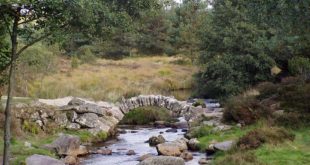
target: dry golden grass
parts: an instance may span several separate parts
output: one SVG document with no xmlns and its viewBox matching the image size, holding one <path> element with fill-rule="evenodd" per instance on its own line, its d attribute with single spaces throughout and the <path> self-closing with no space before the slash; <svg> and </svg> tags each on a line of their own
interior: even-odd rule
<svg viewBox="0 0 310 165">
<path fill-rule="evenodd" d="M 172 62 L 179 59 L 175 57 L 170 57 L 157 56 L 153 57 L 142 57 L 128 58 L 118 61 L 100 59 L 93 64 L 86 64 L 80 65 L 77 69 L 61 70 L 58 73 L 47 76 L 42 79 L 31 82 L 28 87 L 30 89 L 29 96 L 43 98 L 55 98 L 67 96 L 74 96 L 90 98 L 97 100 L 115 101 L 119 100 L 122 96 L 129 97 L 141 94 L 156 94 L 173 95 L 180 99 L 184 99 L 189 96 L 189 92 L 184 92 L 192 87 L 192 75 L 197 71 L 196 67 L 189 65 L 177 65 Z"/>
</svg>

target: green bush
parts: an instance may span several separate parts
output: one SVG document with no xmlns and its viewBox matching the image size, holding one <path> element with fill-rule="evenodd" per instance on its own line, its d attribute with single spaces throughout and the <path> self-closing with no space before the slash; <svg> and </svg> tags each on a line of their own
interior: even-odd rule
<svg viewBox="0 0 310 165">
<path fill-rule="evenodd" d="M 279 96 L 278 100 L 279 100 L 281 104 L 281 108 L 282 108 L 288 112 L 296 112 L 304 114 L 305 113 L 310 114 L 310 101 L 309 103 L 310 97 L 310 83 L 301 83 L 299 84 L 295 82 L 294 83 L 290 83 L 288 84 L 282 85 L 278 92 Z"/>
<path fill-rule="evenodd" d="M 271 110 L 267 107 L 261 104 L 255 97 L 247 96 L 237 96 L 230 98 L 225 104 L 225 108 L 223 116 L 223 120 L 226 122 L 236 122 L 244 124 L 252 124 L 259 120 L 260 119 L 269 117 L 271 114 Z"/>
<path fill-rule="evenodd" d="M 79 60 L 76 56 L 72 56 L 71 59 L 71 68 L 74 69 L 78 68 L 79 64 Z"/>
<path fill-rule="evenodd" d="M 296 129 L 302 128 L 305 127 L 309 127 L 310 125 L 310 114 L 304 113 L 293 112 L 289 112 L 278 116 L 274 119 L 276 125 L 277 125 L 289 128 Z"/>
<path fill-rule="evenodd" d="M 136 124 L 140 125 L 144 124 L 148 124 L 152 122 L 159 121 L 170 121 L 171 117 L 168 110 L 164 108 L 150 106 L 148 107 L 143 107 L 137 108 L 131 111 L 125 115 L 121 122 L 123 124 Z"/>
<path fill-rule="evenodd" d="M 249 56 L 251 55 L 225 54 L 224 55 L 215 57 L 208 60 L 204 66 L 204 69 L 196 75 L 196 90 L 195 94 L 196 96 L 212 98 L 226 98 L 230 96 L 236 95 L 242 92 L 251 85 L 255 85 L 260 82 L 268 80 L 271 80 L 272 77 L 270 73 L 270 70 L 273 64 L 273 60 L 269 57 L 265 55 Z"/>
<path fill-rule="evenodd" d="M 81 62 L 82 63 L 94 63 L 96 61 L 96 57 L 93 53 L 90 46 L 83 46 L 79 48 L 77 52 L 77 56 Z"/>
<path fill-rule="evenodd" d="M 207 136 L 214 133 L 213 129 L 212 131 L 213 127 L 211 126 L 201 126 L 197 127 L 193 129 L 192 130 L 190 133 L 192 137 L 198 138 L 202 137 Z"/>
<path fill-rule="evenodd" d="M 258 128 L 254 130 L 249 132 L 245 135 L 239 139 L 237 143 L 238 149 L 244 150 L 251 149 L 255 149 L 259 147 L 263 144 L 265 143 L 276 144 L 284 142 L 285 140 L 289 140 L 293 141 L 295 137 L 294 134 L 283 128 L 277 127 L 267 127 L 265 128 Z"/>
<path fill-rule="evenodd" d="M 288 61 L 289 70 L 291 74 L 296 76 L 297 75 L 309 76 L 310 72 L 310 60 L 309 58 L 299 57 L 296 57 L 292 58 L 292 59 Z"/>
<path fill-rule="evenodd" d="M 262 82 L 264 83 L 260 83 L 257 87 L 258 90 L 260 94 L 258 94 L 260 95 L 256 97 L 261 100 L 264 99 L 274 96 L 277 96 L 279 85 L 275 84 L 271 82 Z"/>
</svg>

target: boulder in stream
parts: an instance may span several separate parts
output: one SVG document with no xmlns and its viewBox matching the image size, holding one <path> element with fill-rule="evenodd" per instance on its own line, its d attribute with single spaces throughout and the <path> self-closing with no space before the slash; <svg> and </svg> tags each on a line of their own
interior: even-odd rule
<svg viewBox="0 0 310 165">
<path fill-rule="evenodd" d="M 191 153 L 187 151 L 183 152 L 182 153 L 180 156 L 182 158 L 186 161 L 192 160 L 193 158 L 193 157 L 192 153 Z"/>
<path fill-rule="evenodd" d="M 164 143 L 166 141 L 164 137 L 161 135 L 157 135 L 159 136 L 152 136 L 151 139 L 150 137 L 148 141 L 150 145 L 151 146 L 155 146 L 159 144 Z"/>
<path fill-rule="evenodd" d="M 198 142 L 197 138 L 193 138 L 189 140 L 188 143 L 188 147 L 190 150 L 195 151 L 199 150 L 199 140 Z"/>
<path fill-rule="evenodd" d="M 138 161 L 142 161 L 148 158 L 153 157 L 153 155 L 151 154 L 147 154 L 140 156 L 138 159 Z"/>
<path fill-rule="evenodd" d="M 185 165 L 185 161 L 182 158 L 170 156 L 153 156 L 155 157 L 151 157 L 146 159 L 138 164 L 139 165 Z"/>
</svg>

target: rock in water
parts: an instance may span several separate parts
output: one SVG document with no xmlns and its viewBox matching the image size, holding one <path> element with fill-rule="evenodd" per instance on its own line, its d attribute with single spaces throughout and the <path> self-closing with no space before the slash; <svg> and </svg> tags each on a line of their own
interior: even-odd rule
<svg viewBox="0 0 310 165">
<path fill-rule="evenodd" d="M 64 160 L 62 160 L 66 163 L 64 164 L 73 165 L 77 164 L 77 158 L 73 156 L 66 156 Z"/>
<path fill-rule="evenodd" d="M 168 132 L 177 133 L 179 131 L 176 129 L 172 128 L 165 131 Z"/>
<path fill-rule="evenodd" d="M 153 155 L 151 154 L 147 154 L 140 156 L 138 159 L 138 161 L 143 161 L 148 158 L 153 157 Z"/>
<path fill-rule="evenodd" d="M 198 163 L 201 165 L 205 165 L 210 163 L 210 161 L 205 158 L 201 158 Z"/>
<path fill-rule="evenodd" d="M 179 156 L 182 158 L 186 161 L 192 160 L 193 158 L 193 157 L 192 153 L 186 151 L 184 152 Z"/>
<path fill-rule="evenodd" d="M 197 138 L 193 138 L 189 140 L 188 144 L 188 148 L 193 151 L 195 151 L 199 150 L 199 140 L 198 142 Z"/>
<path fill-rule="evenodd" d="M 48 157 L 50 156 L 38 155 L 36 154 L 31 156 L 26 159 L 26 165 L 64 165 L 66 164 L 61 161 L 54 158 Z"/>
<path fill-rule="evenodd" d="M 105 148 L 97 150 L 97 154 L 108 155 L 112 155 L 112 150 L 107 148 Z"/>
<path fill-rule="evenodd" d="M 156 136 L 158 137 L 154 136 L 153 135 L 150 139 L 149 137 L 148 143 L 149 141 L 150 146 L 155 146 L 159 144 L 164 143 L 166 141 L 164 137 L 161 135 Z"/>
<path fill-rule="evenodd" d="M 156 147 L 157 151 L 159 155 L 170 156 L 179 156 L 181 155 L 181 151 L 179 147 L 175 144 L 171 143 L 165 143 L 161 144 L 158 144 Z"/>
<path fill-rule="evenodd" d="M 183 159 L 178 157 L 168 156 L 154 156 L 156 157 L 151 157 L 146 159 L 138 164 L 139 165 L 185 165 L 185 163 Z"/>
<path fill-rule="evenodd" d="M 128 150 L 126 154 L 127 155 L 135 155 L 136 154 L 134 150 Z"/>
</svg>

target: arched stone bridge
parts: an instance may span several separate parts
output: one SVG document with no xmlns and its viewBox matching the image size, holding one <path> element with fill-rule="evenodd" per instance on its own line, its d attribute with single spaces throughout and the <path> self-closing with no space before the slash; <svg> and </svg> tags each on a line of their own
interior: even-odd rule
<svg viewBox="0 0 310 165">
<path fill-rule="evenodd" d="M 181 117 L 184 116 L 186 121 L 190 122 L 203 115 L 206 109 L 195 107 L 185 101 L 180 101 L 172 97 L 157 95 L 140 95 L 128 99 L 124 99 L 119 103 L 114 104 L 107 102 L 94 102 L 78 98 L 69 97 L 51 100 L 39 99 L 39 103 L 43 103 L 52 106 L 52 107 L 36 104 L 24 107 L 20 107 L 21 110 L 16 113 L 16 117 L 25 121 L 29 120 L 38 124 L 43 130 L 47 129 L 48 123 L 53 121 L 61 127 L 74 130 L 85 129 L 95 134 L 101 131 L 113 133 L 119 121 L 123 119 L 124 115 L 135 108 L 147 106 L 156 106 L 165 108 L 170 111 L 175 116 Z"/>
<path fill-rule="evenodd" d="M 129 99 L 123 99 L 119 106 L 119 108 L 123 113 L 124 114 L 128 113 L 129 111 L 139 107 L 150 106 L 156 106 L 160 107 L 165 108 L 171 111 L 174 115 L 179 116 L 184 116 L 187 121 L 188 121 L 192 118 L 197 116 L 204 112 L 204 109 L 202 108 L 195 107 L 185 101 L 180 101 L 174 98 L 175 97 L 170 97 L 159 95 L 138 95 L 140 96 L 133 97 Z"/>
</svg>

